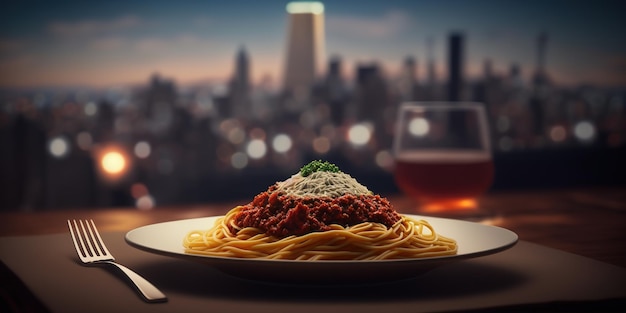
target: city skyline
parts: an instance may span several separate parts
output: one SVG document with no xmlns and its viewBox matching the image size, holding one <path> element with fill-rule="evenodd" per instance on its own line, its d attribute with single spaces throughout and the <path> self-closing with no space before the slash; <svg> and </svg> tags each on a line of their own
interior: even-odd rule
<svg viewBox="0 0 626 313">
<path fill-rule="evenodd" d="M 102 87 L 124 84 L 142 84 L 154 73 L 159 73 L 183 85 L 205 81 L 227 81 L 235 75 L 234 59 L 241 46 L 245 47 L 250 61 L 250 77 L 254 84 L 269 77 L 276 87 L 280 87 L 285 66 L 288 14 L 284 8 L 288 2 L 271 0 L 259 5 L 249 1 L 236 1 L 221 3 L 210 1 L 175 4 L 157 1 L 146 5 L 135 2 L 120 4 L 110 3 L 94 5 L 77 2 L 54 4 L 41 3 L 35 11 L 21 3 L 11 3 L 3 13 L 0 43 L 0 88 L 73 86 Z M 379 62 L 388 78 L 397 76 L 406 57 L 411 56 L 416 59 L 419 82 L 426 79 L 427 41 L 432 40 L 437 75 L 442 81 L 447 79 L 447 38 L 451 32 L 460 31 L 466 36 L 465 75 L 470 79 L 481 76 L 484 60 L 490 59 L 495 73 L 505 74 L 512 64 L 518 64 L 526 81 L 530 78 L 536 67 L 536 41 L 539 34 L 546 31 L 549 39 L 545 66 L 550 77 L 558 84 L 567 85 L 587 84 L 626 86 L 626 43 L 624 31 L 626 24 L 620 17 L 621 1 L 551 1 L 547 2 L 469 1 L 323 1 L 325 8 L 325 53 L 328 57 L 339 56 L 344 61 L 344 77 L 352 78 L 355 68 L 362 62 Z"/>
</svg>

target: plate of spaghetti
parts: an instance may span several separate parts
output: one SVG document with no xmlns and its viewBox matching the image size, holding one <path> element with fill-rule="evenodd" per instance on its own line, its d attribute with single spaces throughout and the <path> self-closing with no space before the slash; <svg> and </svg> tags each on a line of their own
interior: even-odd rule
<svg viewBox="0 0 626 313">
<path fill-rule="evenodd" d="M 234 207 L 223 216 L 214 216 L 161 223 L 141 227 L 128 232 L 125 238 L 130 245 L 146 251 L 207 263 L 226 273 L 243 278 L 265 281 L 289 283 L 364 283 L 383 282 L 411 278 L 446 263 L 495 253 L 511 247 L 519 240 L 515 233 L 503 228 L 466 221 L 398 213 L 387 199 L 376 194 L 331 163 L 314 160 L 286 180 L 273 184 L 266 190 L 256 195 L 250 203 Z"/>
</svg>

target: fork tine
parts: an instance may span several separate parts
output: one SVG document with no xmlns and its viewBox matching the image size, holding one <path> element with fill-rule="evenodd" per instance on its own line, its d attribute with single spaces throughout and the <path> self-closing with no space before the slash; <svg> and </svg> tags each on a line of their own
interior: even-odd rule
<svg viewBox="0 0 626 313">
<path fill-rule="evenodd" d="M 84 246 L 81 240 L 77 239 L 78 231 L 77 225 L 76 224 L 76 220 L 73 220 L 74 224 L 74 227 L 71 222 L 72 221 L 68 220 L 68 225 L 70 232 L 75 248 L 79 254 L 81 258 L 87 256 L 85 252 Z"/>
<path fill-rule="evenodd" d="M 89 236 L 87 236 L 87 232 L 85 235 L 90 243 L 92 244 L 92 247 L 94 252 L 94 256 L 101 256 L 103 253 L 100 248 L 100 244 L 99 243 L 94 236 L 94 231 L 93 233 L 92 229 L 95 225 L 94 223 L 93 225 L 93 220 L 91 220 L 91 225 L 89 221 L 85 220 L 86 228 L 88 232 Z"/>
<path fill-rule="evenodd" d="M 78 221 L 74 220 L 75 232 L 77 240 L 78 241 L 83 252 L 83 254 L 85 258 L 89 258 L 91 255 L 89 248 L 82 235 L 83 233 L 84 235 L 84 230 L 81 231 L 82 221 L 78 220 Z M 80 227 L 79 225 L 80 222 Z"/>
<path fill-rule="evenodd" d="M 88 232 L 85 228 L 85 223 L 83 223 L 83 220 L 79 220 L 82 231 L 82 237 L 80 232 L 78 232 L 79 238 L 81 238 L 81 240 L 85 245 L 87 249 L 86 250 L 87 254 L 91 257 L 95 257 L 96 256 L 94 248 L 92 243 L 89 239 L 88 236 Z"/>
<path fill-rule="evenodd" d="M 100 250 L 102 251 L 102 255 L 108 256 L 112 258 L 114 258 L 113 257 L 108 250 L 98 231 L 96 226 L 92 219 L 89 221 L 91 222 L 91 226 L 97 238 L 97 240 L 94 238 L 95 245 L 99 246 Z M 92 239 L 94 234 L 92 232 Z"/>
</svg>

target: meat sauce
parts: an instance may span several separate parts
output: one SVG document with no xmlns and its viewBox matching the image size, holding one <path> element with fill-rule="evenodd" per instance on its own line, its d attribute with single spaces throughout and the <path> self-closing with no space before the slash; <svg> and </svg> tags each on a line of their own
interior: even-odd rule
<svg viewBox="0 0 626 313">
<path fill-rule="evenodd" d="M 274 185 L 264 192 L 259 194 L 248 204 L 244 206 L 240 212 L 235 215 L 235 224 L 241 227 L 254 227 L 262 230 L 269 235 L 279 237 L 285 237 L 291 235 L 302 235 L 313 232 L 330 230 L 330 224 L 338 224 L 345 227 L 365 222 L 375 222 L 390 227 L 400 220 L 400 215 L 393 209 L 388 200 L 378 195 L 346 195 L 335 198 L 325 197 L 295 197 L 276 192 L 276 186 Z"/>
</svg>

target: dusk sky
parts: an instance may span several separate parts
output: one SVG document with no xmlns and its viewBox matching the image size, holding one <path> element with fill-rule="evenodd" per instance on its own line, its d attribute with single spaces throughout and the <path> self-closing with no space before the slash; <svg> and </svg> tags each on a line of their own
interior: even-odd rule
<svg viewBox="0 0 626 313">
<path fill-rule="evenodd" d="M 145 83 L 155 71 L 182 84 L 208 80 L 226 80 L 233 74 L 235 53 L 244 46 L 250 58 L 253 82 L 269 75 L 275 84 L 280 85 L 284 64 L 288 15 L 284 8 L 289 1 L 268 0 L 192 1 L 156 1 L 7 1 L 0 14 L 0 87 L 84 86 L 89 87 L 104 87 L 122 84 Z M 548 32 L 547 71 L 557 84 L 570 85 L 585 83 L 626 87 L 626 1 L 605 1 L 409 0 L 361 1 L 357 0 L 325 1 L 326 56 L 338 55 L 343 59 L 345 77 L 352 76 L 354 66 L 359 62 L 377 61 L 384 66 L 385 74 L 390 78 L 397 74 L 406 56 L 411 55 L 417 59 L 419 79 L 425 79 L 426 41 L 432 36 L 439 78 L 445 79 L 448 34 L 452 31 L 463 31 L 466 39 L 466 74 L 472 78 L 481 74 L 483 61 L 488 58 L 492 60 L 495 72 L 505 74 L 513 62 L 519 64 L 526 78 L 532 74 L 536 60 L 536 38 L 543 31 Z"/>
</svg>

